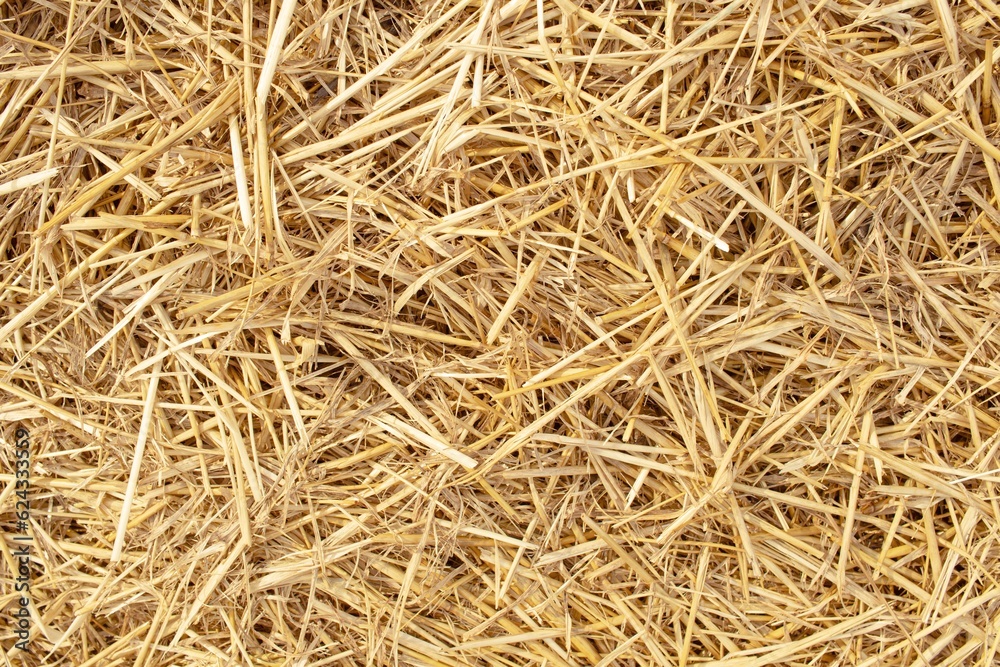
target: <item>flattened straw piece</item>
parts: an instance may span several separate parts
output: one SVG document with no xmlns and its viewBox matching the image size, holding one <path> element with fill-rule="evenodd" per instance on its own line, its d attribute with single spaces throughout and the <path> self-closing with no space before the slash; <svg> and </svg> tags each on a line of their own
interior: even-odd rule
<svg viewBox="0 0 1000 667">
<path fill-rule="evenodd" d="M 72 138 L 82 138 L 78 132 L 73 129 L 65 119 L 56 117 L 55 113 L 44 109 L 41 115 L 54 126 L 53 131 Z M 126 174 L 123 179 L 152 200 L 157 201 L 161 199 L 161 195 L 155 189 L 133 174 Z M 120 164 L 110 156 L 84 141 L 84 149 L 108 168 L 113 173 L 121 170 Z"/>
<path fill-rule="evenodd" d="M 544 629 L 510 635 L 492 637 L 476 640 L 463 642 L 455 646 L 451 651 L 470 651 L 470 650 L 521 643 L 529 643 L 545 639 L 553 639 L 565 636 L 565 631 L 562 629 Z"/>
<path fill-rule="evenodd" d="M 235 545 L 223 561 L 216 566 L 208 580 L 200 589 L 192 605 L 178 627 L 169 646 L 176 646 L 180 639 L 185 634 L 198 613 L 214 592 L 226 574 L 230 570 L 237 559 L 241 557 L 248 546 L 247 540 L 243 538 Z"/>
<path fill-rule="evenodd" d="M 987 39 L 986 44 L 982 75 L 981 98 L 981 112 L 983 124 L 988 124 L 992 121 L 993 111 L 992 105 L 993 75 L 995 55 L 994 43 L 992 39 Z"/>
<path fill-rule="evenodd" d="M 512 559 L 510 567 L 496 594 L 497 599 L 504 599 L 508 592 L 515 576 L 518 572 L 521 560 L 527 550 L 537 550 L 539 546 L 529 541 L 539 520 L 539 516 L 534 516 L 528 525 L 521 540 L 517 540 L 517 550 Z M 481 531 L 490 535 L 494 534 L 487 531 Z"/>
<path fill-rule="evenodd" d="M 852 546 L 855 518 L 860 490 L 864 461 L 864 449 L 859 447 L 856 453 L 852 473 L 852 480 L 849 493 L 847 513 L 844 522 L 837 571 L 838 586 L 842 595 L 846 586 L 846 574 Z M 873 427 L 873 419 L 871 411 L 865 415 L 862 427 L 861 440 L 869 441 Z"/>
<path fill-rule="evenodd" d="M 408 436 L 470 470 L 477 466 L 476 460 L 444 444 L 435 438 L 391 415 L 385 415 L 373 421 L 399 436 Z"/>
<path fill-rule="evenodd" d="M 729 246 L 727 242 L 720 238 L 701 228 L 688 218 L 678 213 L 668 209 L 663 209 L 666 214 L 680 222 L 694 233 L 713 244 L 718 249 L 723 252 L 729 252 Z"/>
<path fill-rule="evenodd" d="M 455 257 L 423 273 L 402 292 L 396 300 L 393 306 L 393 312 L 399 313 L 413 296 L 429 282 L 435 281 L 441 276 L 450 271 L 473 255 L 475 251 L 475 248 L 470 248 Z"/>
<path fill-rule="evenodd" d="M 256 103 L 259 116 L 264 118 L 264 108 L 283 49 L 286 36 L 297 5 L 297 0 L 282 0 L 278 15 L 270 35 L 265 58 L 258 81 L 256 92 Z"/>
<path fill-rule="evenodd" d="M 237 189 L 240 217 L 244 230 L 253 229 L 253 208 L 249 195 L 247 171 L 245 165 L 243 148 L 237 116 L 233 115 L 229 120 L 229 131 L 235 181 Z"/>
<path fill-rule="evenodd" d="M 432 149 L 425 152 L 417 172 L 418 176 L 425 172 L 429 165 L 431 156 L 437 152 L 433 150 L 437 145 L 440 135 L 448 118 L 452 113 L 459 96 L 465 85 L 469 70 L 476 58 L 474 50 L 467 50 L 460 63 L 451 89 L 436 117 L 427 145 Z M 475 29 L 465 41 L 468 46 L 478 46 L 481 40 L 487 24 L 492 17 L 494 0 L 486 0 L 479 9 L 480 16 Z M 475 107 L 479 106 L 477 102 L 473 101 Z"/>
<path fill-rule="evenodd" d="M 474 527 L 475 526 L 456 525 L 452 522 L 444 519 L 441 524 L 446 527 L 455 527 L 462 532 L 505 544 L 516 547 L 521 550 L 534 550 L 540 547 L 536 544 L 495 531 Z"/>
<path fill-rule="evenodd" d="M 708 567 L 711 560 L 707 551 L 702 553 L 699 559 L 690 609 L 685 629 L 684 638 L 678 660 L 680 667 L 686 667 L 690 654 L 691 644 L 696 623 L 697 613 L 701 600 L 705 584 Z"/>
<path fill-rule="evenodd" d="M 643 39 L 625 29 L 611 20 L 604 18 L 569 0 L 556 0 L 556 4 L 567 14 L 577 16 L 598 28 L 607 32 L 611 37 L 621 40 L 640 51 L 644 50 L 649 46 Z"/>
<path fill-rule="evenodd" d="M 293 421 L 300 439 L 300 445 L 306 447 L 309 443 L 309 435 L 302 414 L 283 360 L 278 342 L 272 330 L 267 329 L 265 333 L 273 357 L 277 375 L 292 415 Z"/>
<path fill-rule="evenodd" d="M 547 260 L 549 255 L 548 251 L 542 251 L 537 254 L 521 276 L 520 276 L 488 333 L 486 339 L 488 345 L 493 344 L 526 291 L 530 288 L 538 272 Z"/>
<path fill-rule="evenodd" d="M 657 588 L 658 582 L 655 576 L 651 573 L 647 564 L 639 561 L 641 557 L 638 553 L 634 556 L 631 554 L 610 535 L 601 528 L 598 524 L 585 515 L 582 520 L 598 537 L 602 541 L 626 563 L 639 579 L 643 581 L 652 588 Z"/>
<path fill-rule="evenodd" d="M 164 345 L 162 339 L 157 344 L 157 361 L 151 372 L 139 430 L 136 441 L 131 468 L 123 500 L 122 508 L 109 562 L 116 563 L 120 561 L 131 509 L 138 484 L 140 471 L 145 447 L 153 417 L 153 412 L 156 405 L 163 358 L 158 356 L 163 350 Z"/>
<path fill-rule="evenodd" d="M 113 327 L 85 353 L 85 357 L 89 357 L 95 353 L 140 315 L 147 306 L 161 296 L 174 280 L 187 266 L 181 266 L 164 275 L 138 299 L 127 306 L 120 321 Z"/>
<path fill-rule="evenodd" d="M 954 66 L 961 68 L 964 64 L 964 60 L 959 53 L 959 49 L 958 30 L 955 21 L 954 15 L 950 6 L 945 0 L 930 0 L 930 4 L 938 20 L 938 25 L 945 43 L 947 51 Z"/>
<path fill-rule="evenodd" d="M 95 423 L 90 420 L 80 418 L 77 414 L 70 412 L 51 403 L 17 386 L 0 379 L 0 390 L 15 396 L 32 405 L 58 422 L 62 422 L 80 430 L 95 438 L 100 439 L 108 434 L 125 435 L 122 431 L 112 428 L 105 424 Z"/>
<path fill-rule="evenodd" d="M 388 421 L 389 425 L 397 428 L 426 445 L 448 456 L 468 469 L 474 469 L 479 463 L 474 459 L 448 446 L 443 438 L 427 417 L 410 402 L 399 390 L 392 381 L 373 364 L 362 356 L 361 352 L 341 333 L 333 333 L 334 339 L 352 355 L 354 361 L 369 375 L 376 380 L 406 413 L 425 430 L 417 429 L 389 415 L 384 415 L 381 420 Z"/>
<path fill-rule="evenodd" d="M 975 130 L 960 118 L 956 118 L 951 125 L 962 135 L 982 150 L 985 155 L 1000 162 L 1000 149 L 985 136 Z M 930 113 L 935 114 L 949 110 L 946 106 L 925 91 L 921 91 L 918 97 L 920 102 Z"/>
<path fill-rule="evenodd" d="M 43 183 L 54 176 L 59 173 L 59 168 L 54 167 L 31 174 L 28 174 L 0 184 L 0 196 L 7 195 Z"/>
</svg>

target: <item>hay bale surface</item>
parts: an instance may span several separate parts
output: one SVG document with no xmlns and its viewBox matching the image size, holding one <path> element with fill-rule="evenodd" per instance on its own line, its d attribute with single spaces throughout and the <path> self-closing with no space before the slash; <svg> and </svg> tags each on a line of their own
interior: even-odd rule
<svg viewBox="0 0 1000 667">
<path fill-rule="evenodd" d="M 269 665 L 599 666 L 1000 665 L 1000 366 L 998 6 L 988 0 L 894 2 L 463 0 L 87 3 L 19 1 L 0 6 L 0 461 L 5 664 L 78 666 Z M 15 426 L 30 431 L 32 488 L 31 652 L 14 644 Z"/>
</svg>

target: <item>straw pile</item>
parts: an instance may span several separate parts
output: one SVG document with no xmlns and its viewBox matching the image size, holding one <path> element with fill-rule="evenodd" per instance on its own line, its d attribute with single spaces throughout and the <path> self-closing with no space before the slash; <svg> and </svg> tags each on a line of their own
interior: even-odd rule
<svg viewBox="0 0 1000 667">
<path fill-rule="evenodd" d="M 1000 291 L 998 7 L 992 0 L 879 2 L 466 0 L 85 3 L 5 2 L 0 10 L 0 371 L 3 648 L 8 665 L 493 665 L 1000 665 Z M 14 430 L 19 424 L 32 434 L 31 653 L 14 648 Z"/>
</svg>

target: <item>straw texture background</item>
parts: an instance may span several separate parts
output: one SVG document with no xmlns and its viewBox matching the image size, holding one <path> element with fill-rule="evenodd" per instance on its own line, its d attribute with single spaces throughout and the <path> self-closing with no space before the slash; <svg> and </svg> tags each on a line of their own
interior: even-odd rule
<svg viewBox="0 0 1000 667">
<path fill-rule="evenodd" d="M 37 666 L 318 665 L 547 666 L 1000 665 L 1000 229 L 997 68 L 1000 8 L 991 0 L 870 2 L 769 0 L 333 0 L 20 1 L 0 2 L 0 475 L 2 648 L 6 664 Z M 19 424 L 32 434 L 31 653 L 14 648 L 14 430 Z"/>
</svg>

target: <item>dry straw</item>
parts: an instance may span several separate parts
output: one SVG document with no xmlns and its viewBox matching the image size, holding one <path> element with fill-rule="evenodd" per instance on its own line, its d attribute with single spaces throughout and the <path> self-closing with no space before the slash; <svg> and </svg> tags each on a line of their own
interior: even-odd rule
<svg viewBox="0 0 1000 667">
<path fill-rule="evenodd" d="M 5 664 L 66 666 L 305 665 L 549 666 L 1000 666 L 1000 192 L 997 69 L 1000 7 L 990 0 L 874 2 L 473 0 L 45 2 L 0 2 L 0 476 Z M 14 425 L 32 433 L 32 652 L 14 648 Z"/>
</svg>

